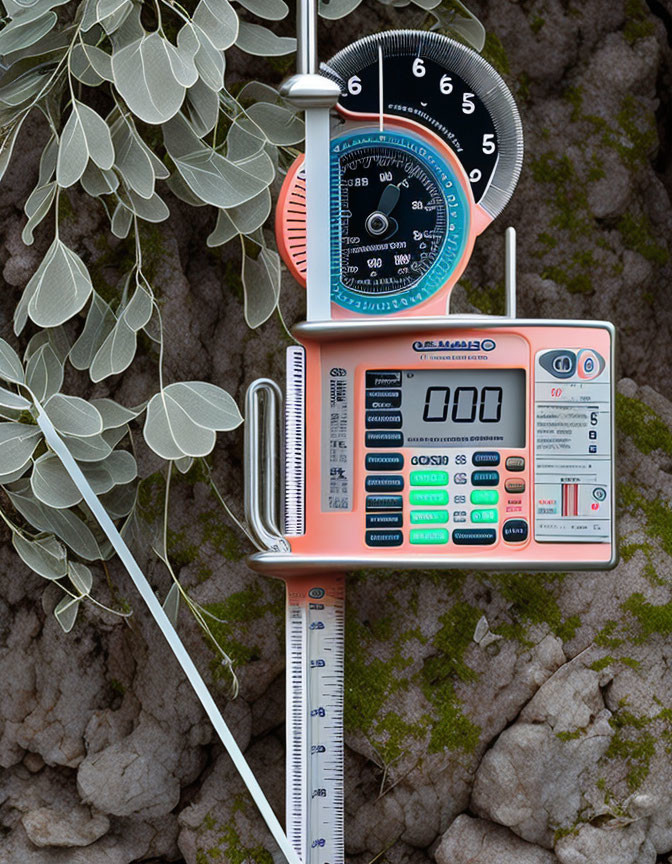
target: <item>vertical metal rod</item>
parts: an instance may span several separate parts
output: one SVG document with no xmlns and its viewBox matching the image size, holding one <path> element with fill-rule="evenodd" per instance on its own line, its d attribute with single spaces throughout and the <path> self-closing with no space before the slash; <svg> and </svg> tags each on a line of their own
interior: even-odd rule
<svg viewBox="0 0 672 864">
<path fill-rule="evenodd" d="M 305 110 L 305 142 L 307 269 L 307 321 L 327 320 L 331 319 L 331 276 L 330 257 L 331 253 L 330 174 L 330 111 L 340 97 L 340 89 L 336 83 L 317 73 L 317 0 L 297 0 L 297 73 L 284 84 L 281 93 L 296 107 Z"/>
<path fill-rule="evenodd" d="M 307 108 L 305 112 L 306 139 L 305 143 L 307 230 L 307 310 L 306 317 L 308 321 L 327 320 L 331 319 L 331 250 L 330 149 L 330 108 Z"/>
<path fill-rule="evenodd" d="M 298 75 L 317 74 L 317 0 L 297 0 L 297 71 Z"/>
<path fill-rule="evenodd" d="M 514 228 L 510 226 L 505 230 L 505 271 L 506 317 L 515 319 L 517 314 L 516 305 L 516 232 Z"/>
</svg>

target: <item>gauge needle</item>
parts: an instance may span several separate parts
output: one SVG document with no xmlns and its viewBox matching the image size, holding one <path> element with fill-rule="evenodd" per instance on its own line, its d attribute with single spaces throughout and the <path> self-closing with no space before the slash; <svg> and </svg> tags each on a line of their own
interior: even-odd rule
<svg viewBox="0 0 672 864">
<path fill-rule="evenodd" d="M 384 103 L 383 90 L 383 54 L 382 47 L 379 43 L 378 48 L 378 55 L 379 103 L 379 129 L 382 133 L 384 129 L 383 114 Z"/>
<path fill-rule="evenodd" d="M 383 191 L 379 200 L 377 207 L 366 219 L 365 226 L 369 234 L 376 236 L 387 234 L 392 235 L 388 233 L 391 227 L 393 235 L 396 231 L 399 223 L 389 216 L 399 200 L 401 192 L 399 186 L 394 184 L 388 184 Z"/>
<path fill-rule="evenodd" d="M 382 193 L 377 207 L 377 211 L 386 215 L 390 214 L 396 205 L 400 197 L 401 192 L 399 186 L 394 184 L 390 184 L 385 187 Z"/>
</svg>

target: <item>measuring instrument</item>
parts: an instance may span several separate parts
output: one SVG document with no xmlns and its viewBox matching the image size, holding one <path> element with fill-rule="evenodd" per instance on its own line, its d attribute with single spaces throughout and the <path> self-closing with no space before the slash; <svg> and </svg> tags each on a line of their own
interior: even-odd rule
<svg viewBox="0 0 672 864">
<path fill-rule="evenodd" d="M 297 73 L 284 86 L 285 97 L 306 112 L 306 149 L 287 174 L 276 213 L 277 244 L 292 273 L 307 286 L 307 320 L 294 329 L 298 344 L 288 349 L 283 436 L 278 435 L 283 393 L 273 380 L 258 379 L 246 396 L 245 514 L 260 551 L 248 560 L 253 569 L 285 579 L 287 586 L 287 751 L 286 832 L 282 828 L 192 660 L 129 549 L 42 407 L 35 401 L 37 423 L 125 567 L 163 633 L 289 864 L 344 864 L 343 699 L 345 570 L 355 567 L 522 569 L 604 569 L 616 564 L 614 514 L 614 327 L 607 322 L 525 320 L 516 318 L 514 230 L 506 229 L 506 315 L 448 316 L 449 293 L 468 263 L 475 239 L 502 210 L 516 186 L 522 159 L 522 135 L 517 109 L 502 79 L 477 53 L 444 36 L 414 31 L 376 34 L 341 51 L 317 72 L 315 0 L 299 0 L 297 7 Z"/>
<path fill-rule="evenodd" d="M 288 349 L 283 413 L 281 389 L 265 378 L 249 387 L 246 414 L 246 517 L 263 551 L 248 559 L 254 570 L 287 580 L 287 832 L 304 864 L 340 864 L 344 861 L 342 759 L 344 570 L 365 567 L 444 569 L 604 569 L 616 565 L 614 489 L 614 327 L 608 322 L 519 319 L 516 315 L 515 231 L 506 229 L 505 315 L 449 315 L 449 294 L 469 261 L 476 238 L 504 208 L 516 186 L 522 162 L 522 130 L 516 105 L 500 76 L 475 51 L 443 35 L 403 30 L 366 37 L 310 72 L 313 90 L 319 78 L 339 88 L 307 111 L 306 152 L 288 170 L 276 211 L 276 235 L 281 255 L 295 278 L 307 287 L 307 320 L 293 329 L 298 344 Z M 315 11 L 308 0 L 299 4 L 299 49 L 316 31 L 304 23 Z M 309 110 L 321 111 L 319 132 Z M 299 74 L 285 92 L 291 100 Z"/>
</svg>

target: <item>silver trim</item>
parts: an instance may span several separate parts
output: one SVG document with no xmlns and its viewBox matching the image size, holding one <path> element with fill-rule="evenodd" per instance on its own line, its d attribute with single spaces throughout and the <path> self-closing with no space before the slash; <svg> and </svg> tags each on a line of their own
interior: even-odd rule
<svg viewBox="0 0 672 864">
<path fill-rule="evenodd" d="M 523 561 L 513 558 L 486 558 L 477 554 L 451 559 L 447 561 L 445 557 L 437 556 L 354 557 L 350 556 L 333 557 L 263 552 L 254 554 L 247 559 L 248 566 L 256 572 L 294 575 L 305 572 L 316 573 L 334 571 L 346 571 L 365 568 L 450 570 L 470 568 L 505 571 L 536 570 L 547 572 L 555 571 L 594 570 L 600 571 L 614 569 L 619 559 L 615 548 L 612 544 L 612 554 L 607 563 L 583 560 L 550 562 L 546 560 L 534 559 Z"/>
<path fill-rule="evenodd" d="M 326 321 L 300 322 L 291 330 L 299 339 L 303 338 L 318 342 L 339 339 L 385 336 L 407 332 L 425 332 L 435 330 L 479 328 L 483 329 L 496 328 L 509 328 L 513 326 L 528 327 L 546 327 L 550 326 L 602 328 L 608 330 L 612 340 L 615 340 L 615 326 L 609 322 L 592 320 L 586 321 L 580 320 L 512 319 L 507 316 L 473 315 L 452 315 L 448 318 L 431 317 L 417 318 L 389 318 L 366 320 Z"/>
<path fill-rule="evenodd" d="M 379 44 L 391 55 L 409 52 L 417 54 L 420 50 L 423 56 L 446 65 L 462 78 L 478 95 L 491 116 L 499 144 L 499 156 L 489 184 L 478 203 L 494 218 L 505 208 L 517 184 L 523 162 L 523 130 L 517 106 L 509 89 L 497 71 L 478 53 L 460 42 L 438 33 L 419 30 L 396 30 L 370 35 L 346 47 L 320 66 L 322 73 L 330 77 L 343 90 L 349 77 L 366 65 L 377 62 Z"/>
<path fill-rule="evenodd" d="M 288 552 L 290 547 L 278 528 L 276 483 L 278 472 L 278 416 L 282 403 L 282 394 L 277 384 L 271 380 L 262 378 L 253 382 L 247 390 L 246 399 L 246 415 L 244 445 L 244 510 L 249 529 L 259 546 L 277 552 Z M 263 420 L 263 463 L 261 463 L 259 450 L 261 438 L 260 419 L 262 399 L 264 403 Z"/>
</svg>

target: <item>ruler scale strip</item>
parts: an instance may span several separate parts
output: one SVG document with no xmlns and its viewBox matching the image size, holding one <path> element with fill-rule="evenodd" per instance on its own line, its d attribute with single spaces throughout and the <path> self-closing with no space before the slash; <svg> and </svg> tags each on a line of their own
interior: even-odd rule
<svg viewBox="0 0 672 864">
<path fill-rule="evenodd" d="M 286 359 L 285 437 L 285 534 L 289 536 L 302 535 L 305 531 L 305 385 L 306 381 L 305 350 L 302 346 L 291 346 L 287 348 Z"/>
<path fill-rule="evenodd" d="M 344 783 L 343 706 L 345 577 L 341 574 L 296 577 L 287 581 L 287 832 L 291 843 L 304 864 L 344 864 Z"/>
</svg>

